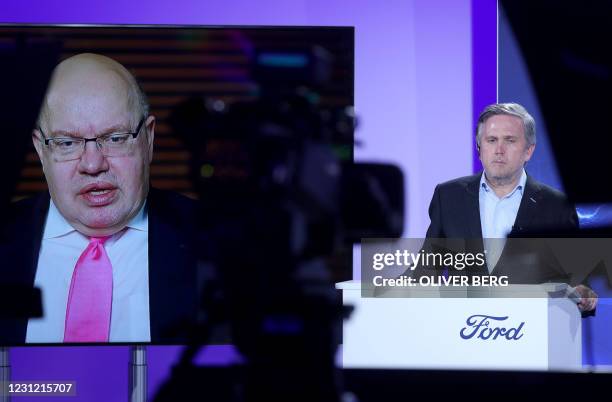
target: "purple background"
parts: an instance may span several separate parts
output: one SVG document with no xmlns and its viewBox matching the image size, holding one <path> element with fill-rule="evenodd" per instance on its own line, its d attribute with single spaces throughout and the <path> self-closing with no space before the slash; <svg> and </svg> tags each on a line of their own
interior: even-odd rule
<svg viewBox="0 0 612 402">
<path fill-rule="evenodd" d="M 269 0 L 249 1 L 245 0 L 121 1 L 117 0 L 65 1 L 4 0 L 0 8 L 0 21 L 8 23 L 67 23 L 249 25 L 334 25 L 355 26 L 355 105 L 361 123 L 355 135 L 364 144 L 355 150 L 356 160 L 383 161 L 399 164 L 406 174 L 407 195 L 406 199 L 407 217 L 405 236 L 423 236 L 429 221 L 426 212 L 435 184 L 455 177 L 472 173 L 474 159 L 472 151 L 473 114 L 495 99 L 495 0 L 387 0 L 383 2 L 372 0 Z M 14 380 L 76 380 L 78 396 L 70 401 L 121 401 L 127 399 L 128 347 L 28 348 L 11 349 Z M 180 347 L 149 347 L 149 394 L 153 394 L 178 356 Z M 229 347 L 210 347 L 198 360 L 216 363 L 227 361 L 233 353 Z M 25 397 L 19 401 L 39 400 Z"/>
<path fill-rule="evenodd" d="M 497 8 L 496 1 L 484 0 L 472 0 L 472 106 L 473 133 L 475 133 L 478 116 L 486 106 L 497 101 L 497 59 L 496 55 L 497 45 L 497 20 L 496 16 Z M 483 169 L 479 159 L 475 141 L 472 143 L 473 161 L 473 171 L 477 172 Z"/>
</svg>

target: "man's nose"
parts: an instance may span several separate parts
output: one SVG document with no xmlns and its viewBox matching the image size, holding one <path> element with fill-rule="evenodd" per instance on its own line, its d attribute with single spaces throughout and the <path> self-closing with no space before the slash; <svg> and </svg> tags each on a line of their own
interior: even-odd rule
<svg viewBox="0 0 612 402">
<path fill-rule="evenodd" d="M 501 154 L 505 153 L 505 146 L 502 141 L 500 141 L 496 144 L 495 153 L 497 154 Z"/>
<path fill-rule="evenodd" d="M 81 173 L 92 175 L 95 175 L 101 172 L 108 170 L 108 162 L 106 158 L 102 153 L 102 152 L 95 141 L 85 142 L 85 147 L 79 163 L 79 169 Z"/>
</svg>

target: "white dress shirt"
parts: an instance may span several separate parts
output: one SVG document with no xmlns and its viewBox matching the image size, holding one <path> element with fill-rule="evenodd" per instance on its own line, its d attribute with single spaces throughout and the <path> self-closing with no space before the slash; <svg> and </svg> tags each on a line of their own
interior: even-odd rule
<svg viewBox="0 0 612 402">
<path fill-rule="evenodd" d="M 516 219 L 524 191 L 527 177 L 524 169 L 523 170 L 519 182 L 515 188 L 508 194 L 500 199 L 486 181 L 484 171 L 481 177 L 480 184 L 479 198 L 480 220 L 488 270 L 491 272 L 497 263 L 505 245 L 505 240 L 507 236 L 511 231 Z"/>
<path fill-rule="evenodd" d="M 148 217 L 144 206 L 124 229 L 110 237 L 105 243 L 104 247 L 112 264 L 113 278 L 112 311 L 109 342 L 150 342 L 149 294 L 148 277 Z M 29 319 L 27 328 L 26 343 L 63 343 L 65 316 L 69 289 L 74 268 L 79 257 L 88 245 L 89 238 L 78 232 L 66 221 L 52 201 L 50 201 L 38 261 L 34 285 L 42 290 L 43 318 Z"/>
</svg>

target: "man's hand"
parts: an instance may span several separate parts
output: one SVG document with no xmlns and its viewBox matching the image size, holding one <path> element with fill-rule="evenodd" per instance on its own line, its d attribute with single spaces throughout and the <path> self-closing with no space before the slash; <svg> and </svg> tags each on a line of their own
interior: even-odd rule
<svg viewBox="0 0 612 402">
<path fill-rule="evenodd" d="M 591 311 L 595 309 L 598 301 L 598 295 L 591 289 L 587 286 L 583 285 L 578 285 L 575 289 L 580 296 L 581 300 L 577 305 L 581 312 L 586 312 Z"/>
</svg>

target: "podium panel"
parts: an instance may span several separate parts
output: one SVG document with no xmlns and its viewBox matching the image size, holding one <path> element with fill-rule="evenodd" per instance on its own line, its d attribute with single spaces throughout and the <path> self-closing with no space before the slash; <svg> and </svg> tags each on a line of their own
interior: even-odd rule
<svg viewBox="0 0 612 402">
<path fill-rule="evenodd" d="M 399 294 L 395 297 L 362 298 L 360 281 L 341 282 L 335 286 L 342 291 L 344 304 L 353 306 L 354 310 L 350 318 L 343 325 L 342 367 L 460 369 L 572 370 L 581 368 L 581 316 L 574 301 L 561 297 L 550 298 L 536 285 L 520 286 L 520 291 L 524 296 L 526 286 L 530 286 L 534 295 L 540 293 L 540 297 L 484 297 L 473 294 L 469 297 L 457 297 L 462 292 L 456 292 L 438 297 L 408 297 L 404 294 Z M 513 291 L 511 286 L 504 290 L 510 296 Z M 425 292 L 436 292 L 437 289 L 428 288 Z"/>
</svg>

